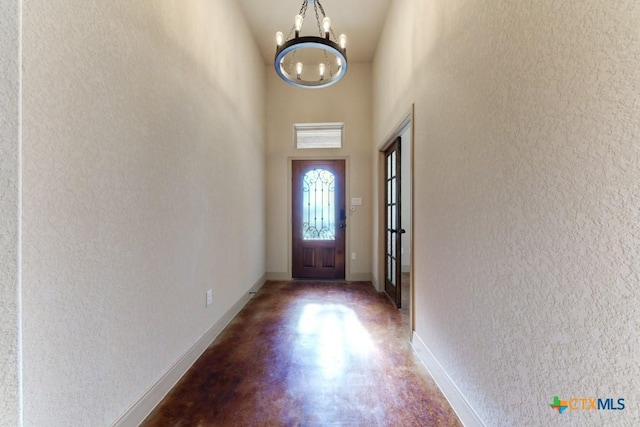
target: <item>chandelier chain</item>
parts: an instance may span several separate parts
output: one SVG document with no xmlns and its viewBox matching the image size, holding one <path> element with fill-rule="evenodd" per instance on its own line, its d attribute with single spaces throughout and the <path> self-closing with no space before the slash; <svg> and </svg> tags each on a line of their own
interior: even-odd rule
<svg viewBox="0 0 640 427">
<path fill-rule="evenodd" d="M 308 0 L 304 0 L 302 4 L 299 13 L 303 18 L 303 23 L 306 16 L 306 13 L 308 5 Z M 292 71 L 295 58 L 295 52 L 296 54 L 295 50 L 291 55 L 290 58 L 288 70 L 289 74 Z M 291 29 L 286 39 L 290 41 L 291 37 L 295 30 L 295 23 L 291 28 Z"/>
<path fill-rule="evenodd" d="M 305 0 L 302 5 L 300 9 L 299 13 L 303 18 L 303 22 L 306 15 L 307 8 L 308 4 L 308 0 Z M 290 40 L 293 33 L 294 33 L 295 29 L 295 23 L 291 28 L 286 38 L 286 40 Z"/>
<path fill-rule="evenodd" d="M 323 7 L 320 2 L 317 0 L 314 2 L 314 6 L 316 17 L 317 25 L 320 37 L 325 37 L 321 27 L 319 14 L 318 11 L 318 5 L 319 7 L 324 19 L 326 15 Z M 323 52 L 325 58 L 325 62 L 327 65 L 330 77 L 333 77 L 333 72 L 332 65 L 329 59 L 326 51 Z M 331 31 L 332 35 L 333 33 L 332 29 Z M 334 37 L 335 39 L 335 34 Z"/>
<path fill-rule="evenodd" d="M 291 58 L 289 64 L 288 72 L 291 73 L 292 69 L 293 69 L 293 65 L 295 58 L 296 51 L 293 51 L 289 58 Z"/>
<path fill-rule="evenodd" d="M 322 5 L 319 1 L 320 0 L 316 0 L 317 5 L 319 6 L 322 13 L 323 17 L 326 17 L 326 14 Z"/>
<path fill-rule="evenodd" d="M 326 17 L 326 14 L 322 5 L 319 1 L 320 0 L 316 0 L 314 3 L 314 8 L 316 3 L 318 5 L 323 16 L 324 17 Z M 331 26 L 330 31 L 331 35 L 333 36 L 334 40 L 337 40 L 337 38 L 334 32 L 332 27 Z M 317 7 L 316 9 L 316 17 L 318 21 L 318 26 L 319 24 L 319 19 L 317 11 Z M 323 36 L 322 31 L 321 31 L 320 35 Z"/>
<path fill-rule="evenodd" d="M 314 1 L 314 6 L 316 18 L 317 25 L 320 37 L 323 37 L 324 35 L 321 28 L 320 19 L 318 11 L 318 6 L 317 0 L 315 3 Z M 325 16 L 323 10 L 323 17 Z M 321 6 L 320 6 L 321 8 L 323 7 Z"/>
</svg>

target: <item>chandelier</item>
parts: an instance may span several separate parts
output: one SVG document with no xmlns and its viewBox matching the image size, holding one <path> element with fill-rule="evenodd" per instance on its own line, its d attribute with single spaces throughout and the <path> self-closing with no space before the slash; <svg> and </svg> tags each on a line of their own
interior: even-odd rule
<svg viewBox="0 0 640 427">
<path fill-rule="evenodd" d="M 286 38 L 282 32 L 276 32 L 276 42 L 277 46 L 274 65 L 277 74 L 286 82 L 297 87 L 308 88 L 323 88 L 336 83 L 343 78 L 347 70 L 346 43 L 346 34 L 341 34 L 337 39 L 331 26 L 331 20 L 326 15 L 320 0 L 303 0 L 299 14 L 294 17 L 294 24 Z M 319 36 L 300 36 L 309 4 L 312 2 Z"/>
</svg>

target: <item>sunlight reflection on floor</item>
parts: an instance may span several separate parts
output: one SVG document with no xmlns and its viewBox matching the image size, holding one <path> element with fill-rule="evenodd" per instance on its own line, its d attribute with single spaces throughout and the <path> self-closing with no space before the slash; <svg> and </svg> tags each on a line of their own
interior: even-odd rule
<svg viewBox="0 0 640 427">
<path fill-rule="evenodd" d="M 317 367 L 321 368 L 323 378 L 331 380 L 342 376 L 350 361 L 361 361 L 370 355 L 373 345 L 369 334 L 364 327 L 353 310 L 343 305 L 331 304 L 307 304 L 304 308 L 300 317 L 297 330 L 300 335 L 298 343 L 307 349 L 307 356 L 313 358 Z"/>
</svg>

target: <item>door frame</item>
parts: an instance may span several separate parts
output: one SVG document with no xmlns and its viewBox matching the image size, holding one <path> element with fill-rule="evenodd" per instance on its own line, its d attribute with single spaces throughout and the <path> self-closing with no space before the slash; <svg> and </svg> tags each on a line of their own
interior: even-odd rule
<svg viewBox="0 0 640 427">
<path fill-rule="evenodd" d="M 293 165 L 293 160 L 344 160 L 345 164 L 345 201 L 347 209 L 347 226 L 345 234 L 345 281 L 353 280 L 351 276 L 350 256 L 347 256 L 351 253 L 350 244 L 350 236 L 351 232 L 350 221 L 350 212 L 348 208 L 350 197 L 350 156 L 312 156 L 287 156 L 287 225 L 287 274 L 290 281 L 293 276 L 292 266 L 293 268 L 293 212 L 292 187 Z M 315 280 L 323 280 L 321 279 L 312 279 Z"/>
<path fill-rule="evenodd" d="M 402 149 L 409 151 L 409 162 L 410 172 L 407 178 L 402 175 L 402 179 L 409 179 L 410 185 L 409 201 L 410 207 L 410 230 L 406 236 L 410 239 L 410 273 L 409 296 L 409 307 L 410 313 L 409 317 L 411 340 L 415 329 L 415 304 L 414 245 L 414 225 L 415 211 L 414 194 L 415 190 L 414 181 L 415 168 L 414 163 L 414 144 L 415 136 L 414 115 L 415 105 L 411 104 L 410 109 L 378 146 L 377 176 L 377 214 L 375 227 L 377 231 L 376 262 L 377 260 L 376 270 L 377 278 L 376 285 L 378 292 L 385 292 L 385 273 L 384 266 L 386 253 L 385 242 L 385 193 L 386 189 L 385 168 L 385 150 L 409 128 L 410 136 L 409 141 L 402 141 Z"/>
</svg>

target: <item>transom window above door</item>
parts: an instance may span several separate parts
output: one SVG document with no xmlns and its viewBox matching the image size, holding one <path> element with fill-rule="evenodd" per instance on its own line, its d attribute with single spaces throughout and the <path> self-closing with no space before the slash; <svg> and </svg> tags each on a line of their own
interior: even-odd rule
<svg viewBox="0 0 640 427">
<path fill-rule="evenodd" d="M 340 148 L 343 146 L 344 134 L 344 123 L 303 123 L 299 124 L 294 124 L 294 144 L 297 149 L 310 149 L 319 148 L 323 149 L 334 148 Z"/>
</svg>

